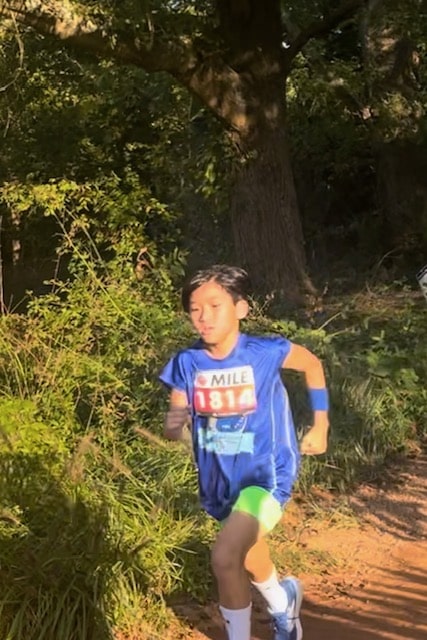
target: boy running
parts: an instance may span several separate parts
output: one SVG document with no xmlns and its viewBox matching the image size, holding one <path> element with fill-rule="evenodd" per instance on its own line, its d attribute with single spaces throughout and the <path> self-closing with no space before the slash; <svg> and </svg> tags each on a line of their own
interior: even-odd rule
<svg viewBox="0 0 427 640">
<path fill-rule="evenodd" d="M 302 640 L 302 631 L 299 615 L 302 599 L 302 587 L 298 579 L 290 576 L 279 582 L 265 538 L 279 521 L 297 475 L 301 453 L 311 455 L 324 453 L 327 447 L 328 419 L 328 399 L 323 368 L 318 358 L 305 348 L 279 336 L 271 337 L 240 333 L 240 322 L 248 313 L 249 279 L 244 269 L 225 265 L 216 265 L 195 274 L 184 287 L 182 293 L 183 306 L 200 338 L 194 345 L 179 352 L 167 363 L 159 378 L 170 388 L 170 404 L 165 421 L 165 437 L 175 440 L 182 439 L 184 427 L 190 422 L 194 455 L 198 473 L 201 506 L 222 525 L 212 549 L 211 563 L 218 587 L 220 611 L 225 623 L 229 640 L 250 640 L 251 612 L 250 582 L 266 599 L 274 630 L 274 640 Z M 313 425 L 303 438 L 299 452 L 288 396 L 280 376 L 282 367 L 304 372 L 313 411 Z"/>
</svg>

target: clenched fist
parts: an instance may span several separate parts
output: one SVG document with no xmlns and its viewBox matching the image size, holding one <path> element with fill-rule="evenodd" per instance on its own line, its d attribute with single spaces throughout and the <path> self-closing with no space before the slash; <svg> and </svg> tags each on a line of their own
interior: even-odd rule
<svg viewBox="0 0 427 640">
<path fill-rule="evenodd" d="M 177 440 L 181 439 L 184 426 L 187 424 L 190 418 L 189 407 L 171 407 L 165 416 L 164 429 L 165 436 L 170 439 Z"/>
<path fill-rule="evenodd" d="M 300 449 L 301 453 L 307 455 L 319 455 L 326 452 L 328 443 L 328 424 L 323 425 L 315 425 L 306 433 L 302 439 Z"/>
</svg>

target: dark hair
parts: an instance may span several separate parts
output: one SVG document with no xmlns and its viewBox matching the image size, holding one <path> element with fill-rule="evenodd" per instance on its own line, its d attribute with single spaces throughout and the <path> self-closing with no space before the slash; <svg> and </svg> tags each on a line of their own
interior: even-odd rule
<svg viewBox="0 0 427 640">
<path fill-rule="evenodd" d="M 232 296 L 234 303 L 241 299 L 248 300 L 250 285 L 248 273 L 243 269 L 238 267 L 221 264 L 217 264 L 205 269 L 197 271 L 184 285 L 182 291 L 182 304 L 185 312 L 189 312 L 191 294 L 202 285 L 212 280 L 225 289 Z"/>
</svg>

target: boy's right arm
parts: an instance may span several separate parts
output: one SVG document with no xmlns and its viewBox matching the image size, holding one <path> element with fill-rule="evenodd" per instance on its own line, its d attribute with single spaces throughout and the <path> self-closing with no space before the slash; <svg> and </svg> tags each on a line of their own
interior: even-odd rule
<svg viewBox="0 0 427 640">
<path fill-rule="evenodd" d="M 172 389 L 169 401 L 169 409 L 165 416 L 164 427 L 164 436 L 169 439 L 174 440 L 185 440 L 184 429 L 190 419 L 190 415 L 186 393 L 176 389 Z"/>
</svg>

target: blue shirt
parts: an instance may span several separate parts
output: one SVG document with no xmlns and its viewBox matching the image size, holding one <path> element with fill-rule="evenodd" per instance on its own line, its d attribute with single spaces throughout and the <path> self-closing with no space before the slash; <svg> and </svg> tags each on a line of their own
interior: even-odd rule
<svg viewBox="0 0 427 640">
<path fill-rule="evenodd" d="M 249 485 L 265 488 L 283 505 L 288 499 L 298 471 L 300 458 L 288 396 L 280 376 L 280 369 L 291 347 L 291 342 L 283 337 L 271 337 L 240 334 L 236 346 L 226 358 L 218 360 L 211 357 L 200 341 L 173 356 L 160 375 L 160 380 L 169 387 L 184 392 L 191 410 L 193 451 L 198 471 L 200 501 L 204 509 L 219 521 L 228 516 L 241 490 Z"/>
</svg>

